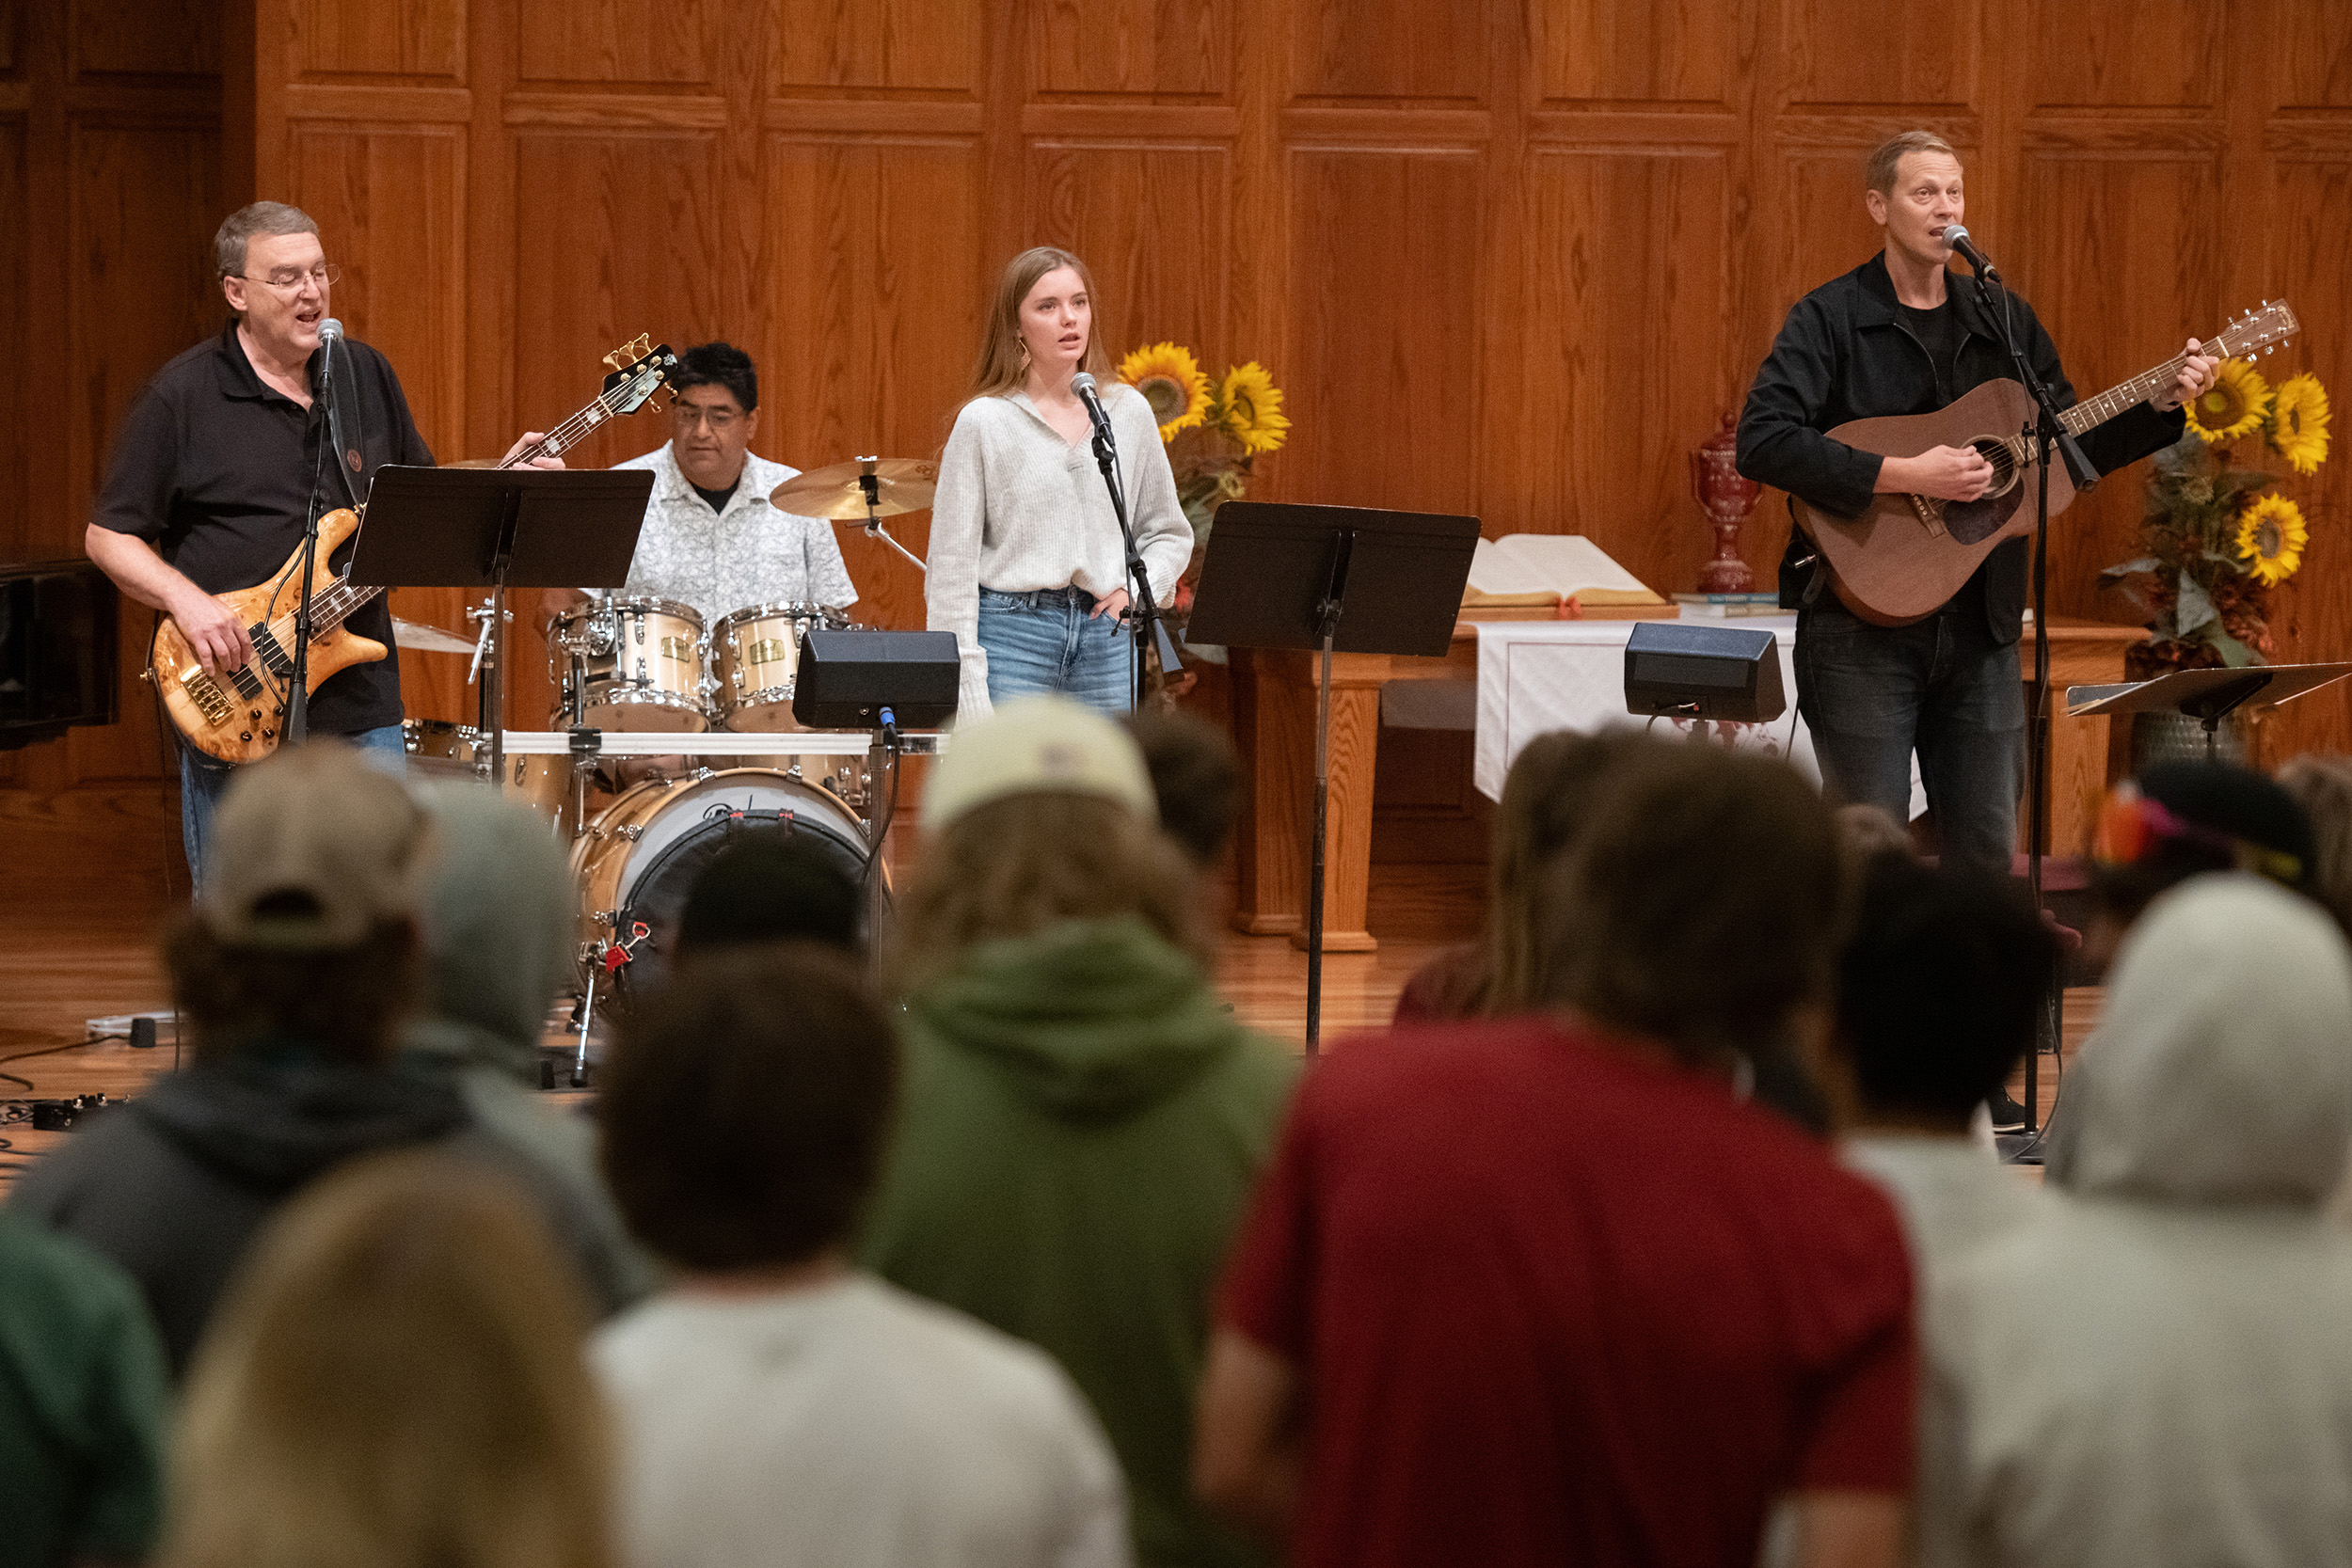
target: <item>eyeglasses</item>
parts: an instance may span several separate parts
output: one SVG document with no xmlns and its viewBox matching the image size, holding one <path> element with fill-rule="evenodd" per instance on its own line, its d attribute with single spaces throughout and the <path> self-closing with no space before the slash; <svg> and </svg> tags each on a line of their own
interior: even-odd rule
<svg viewBox="0 0 2352 1568">
<path fill-rule="evenodd" d="M 707 424 L 713 436 L 722 436 L 733 428 L 742 416 L 730 411 L 706 408 L 679 401 L 671 405 L 672 417 L 678 425 L 690 430 L 699 423 Z"/>
<path fill-rule="evenodd" d="M 323 291 L 340 280 L 343 271 L 338 264 L 322 263 L 307 272 L 278 272 L 266 277 L 254 277 L 248 275 L 233 275 L 246 281 L 263 284 L 273 290 L 290 293 L 298 293 L 306 283 L 314 285 Z"/>
</svg>

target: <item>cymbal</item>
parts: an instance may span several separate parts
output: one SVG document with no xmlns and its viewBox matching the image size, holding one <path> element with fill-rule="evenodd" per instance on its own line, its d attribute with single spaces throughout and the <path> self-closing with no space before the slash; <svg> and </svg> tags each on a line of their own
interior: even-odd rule
<svg viewBox="0 0 2352 1568">
<path fill-rule="evenodd" d="M 470 655 L 476 650 L 474 639 L 459 636 L 437 627 L 395 617 L 393 623 L 397 643 L 404 651 L 450 653 Z"/>
<path fill-rule="evenodd" d="M 868 516 L 866 492 L 859 480 L 869 470 L 878 480 L 873 516 L 890 516 L 930 508 L 935 490 L 938 467 L 932 460 L 860 458 L 803 473 L 775 489 L 768 499 L 776 509 L 798 515 L 862 522 Z"/>
</svg>

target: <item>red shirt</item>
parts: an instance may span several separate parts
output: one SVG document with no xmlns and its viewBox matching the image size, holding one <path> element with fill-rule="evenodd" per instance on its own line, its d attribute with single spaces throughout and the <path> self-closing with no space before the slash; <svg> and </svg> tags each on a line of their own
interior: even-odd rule
<svg viewBox="0 0 2352 1568">
<path fill-rule="evenodd" d="M 1308 1418 L 1307 1477 L 1293 1557 L 1298 1565 L 1614 1563 L 1752 1568 L 1768 1503 L 1791 1489 L 1910 1490 L 1914 1360 L 1909 1265 L 1896 1214 L 1882 1194 L 1775 1114 L 1737 1101 L 1721 1082 L 1629 1055 L 1535 1019 L 1396 1030 L 1325 1058 L 1304 1082 L 1224 1283 L 1223 1321 L 1302 1368 Z"/>
</svg>

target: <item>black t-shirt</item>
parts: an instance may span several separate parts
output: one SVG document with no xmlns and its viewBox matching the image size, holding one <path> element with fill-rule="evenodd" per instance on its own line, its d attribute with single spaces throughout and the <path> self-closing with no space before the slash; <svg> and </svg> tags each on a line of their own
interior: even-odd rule
<svg viewBox="0 0 2352 1568">
<path fill-rule="evenodd" d="M 325 404 L 316 399 L 309 412 L 262 381 L 246 357 L 232 319 L 219 337 L 182 354 L 156 374 L 133 405 L 123 424 L 92 519 L 97 526 L 144 539 L 200 588 L 218 594 L 249 587 L 267 579 L 300 548 L 326 418 Z M 342 359 L 358 398 L 366 474 L 387 462 L 428 467 L 435 460 L 416 428 L 397 378 L 380 353 L 348 339 Z M 312 695 L 309 721 L 318 732 L 348 735 L 402 721 L 396 650 L 381 660 L 355 665 L 323 682 Z M 388 597 L 377 595 L 344 623 L 356 634 L 394 647 Z M 322 512 L 345 503 L 342 490 L 329 474 Z M 347 544 L 330 559 L 336 570 L 347 568 L 354 546 Z M 320 357 L 313 356 L 310 374 L 316 387 Z"/>
<path fill-rule="evenodd" d="M 1951 401 L 1957 356 L 1967 332 L 1949 293 L 1938 307 L 1925 308 L 1898 305 L 1913 335 L 1927 351 L 1931 361 L 1938 388 L 1947 402 Z"/>
<path fill-rule="evenodd" d="M 689 482 L 691 488 L 717 513 L 723 514 L 733 496 L 740 486 L 741 480 L 739 472 L 738 480 L 723 489 L 708 489 Z"/>
</svg>

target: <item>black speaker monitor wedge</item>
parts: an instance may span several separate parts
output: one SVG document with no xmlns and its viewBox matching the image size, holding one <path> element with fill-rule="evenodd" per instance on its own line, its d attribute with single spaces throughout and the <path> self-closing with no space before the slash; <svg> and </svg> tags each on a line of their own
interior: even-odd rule
<svg viewBox="0 0 2352 1568">
<path fill-rule="evenodd" d="M 880 727 L 882 708 L 889 707 L 900 731 L 937 729 L 955 718 L 960 691 L 960 658 L 954 632 L 810 629 L 804 639 L 795 677 L 793 714 L 802 724 L 814 729 L 870 729 Z"/>
<path fill-rule="evenodd" d="M 1679 621 L 1634 622 L 1626 655 L 1625 688 L 1628 711 L 1642 717 L 1677 717 L 1730 722 L 1770 722 L 1786 712 L 1787 703 L 1775 634 L 1764 629 L 1722 627 Z"/>
</svg>

